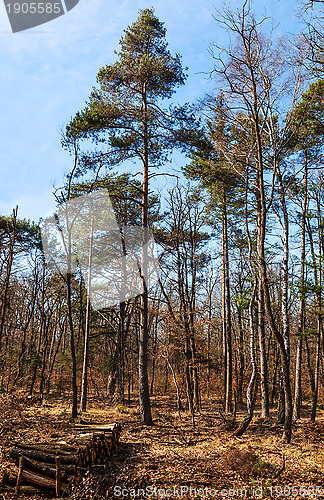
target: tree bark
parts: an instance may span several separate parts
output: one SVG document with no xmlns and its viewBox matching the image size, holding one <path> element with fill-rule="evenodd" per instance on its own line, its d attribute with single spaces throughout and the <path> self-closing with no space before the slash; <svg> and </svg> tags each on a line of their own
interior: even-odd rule
<svg viewBox="0 0 324 500">
<path fill-rule="evenodd" d="M 279 165 L 274 164 L 279 188 L 280 200 L 283 216 L 283 223 L 281 223 L 283 234 L 283 241 L 284 253 L 281 266 L 282 275 L 281 286 L 282 293 L 281 296 L 281 307 L 283 331 L 282 333 L 288 362 L 290 364 L 290 349 L 289 326 L 288 301 L 288 270 L 289 248 L 289 224 L 287 208 L 283 183 Z M 285 399 L 283 383 L 283 377 L 282 375 L 281 380 L 278 407 L 278 421 L 284 424 L 285 407 L 284 409 Z"/>
<path fill-rule="evenodd" d="M 139 372 L 139 393 L 140 421 L 146 425 L 152 425 L 152 419 L 149 392 L 148 373 L 148 301 L 147 278 L 147 266 L 148 218 L 148 171 L 149 167 L 148 146 L 148 128 L 147 105 L 147 99 L 146 84 L 144 84 L 143 91 L 143 189 L 142 212 L 142 252 L 141 271 L 142 291 L 140 297 L 140 314 L 139 337 L 139 360 L 138 364 Z"/>
<path fill-rule="evenodd" d="M 301 382 L 303 339 L 302 334 L 303 336 L 305 317 L 305 258 L 306 252 L 305 252 L 306 218 L 308 194 L 308 165 L 307 150 L 305 150 L 304 155 L 304 194 L 302 211 L 301 230 L 301 253 L 300 286 L 299 312 L 298 319 L 298 338 L 296 358 L 295 387 L 293 417 L 294 420 L 298 420 L 300 416 L 301 403 L 302 399 Z"/>
<path fill-rule="evenodd" d="M 72 276 L 69 271 L 66 278 L 67 282 L 67 294 L 68 316 L 68 320 L 70 332 L 70 344 L 72 364 L 72 419 L 75 419 L 77 416 L 77 371 L 76 358 L 74 338 L 74 327 L 73 322 L 72 303 L 72 299 L 71 280 Z"/>
<path fill-rule="evenodd" d="M 232 344 L 231 331 L 232 327 L 231 322 L 230 293 L 229 264 L 228 239 L 227 201 L 226 188 L 224 185 L 223 190 L 222 217 L 222 249 L 223 271 L 223 303 L 222 307 L 223 311 L 223 332 L 224 354 L 224 389 L 225 403 L 224 405 L 226 414 L 232 412 L 232 375 L 233 371 L 232 360 Z"/>
<path fill-rule="evenodd" d="M 266 353 L 265 337 L 264 314 L 263 286 L 262 281 L 259 276 L 258 283 L 258 333 L 259 339 L 260 361 L 260 376 L 261 398 L 261 418 L 269 418 L 269 401 L 268 378 L 268 367 Z"/>
<path fill-rule="evenodd" d="M 285 396 L 285 422 L 284 427 L 283 440 L 289 443 L 291 439 L 292 409 L 292 400 L 290 384 L 289 359 L 287 355 L 285 342 L 283 337 L 279 331 L 274 320 L 271 303 L 267 274 L 267 270 L 264 245 L 265 241 L 266 217 L 267 208 L 265 200 L 263 172 L 263 158 L 259 123 L 257 103 L 257 98 L 255 98 L 254 117 L 254 121 L 257 144 L 256 196 L 257 220 L 257 243 L 258 265 L 259 278 L 261 281 L 264 298 L 265 310 L 269 326 L 272 333 L 277 340 L 279 345 L 283 369 L 283 381 Z M 255 96 L 257 96 L 256 90 L 254 90 Z"/>
<path fill-rule="evenodd" d="M 316 285 L 317 318 L 317 345 L 316 349 L 315 372 L 315 381 L 311 417 L 311 421 L 315 423 L 318 397 L 319 379 L 320 360 L 322 339 L 322 295 L 321 291 L 322 287 L 322 257 L 323 235 L 321 209 L 318 193 L 316 193 L 317 216 L 318 228 L 318 245 L 319 249 L 318 256 L 318 275 L 317 272 L 317 267 L 315 257 L 314 247 L 312 238 L 310 239 L 312 256 L 314 267 L 314 277 Z"/>
<path fill-rule="evenodd" d="M 249 228 L 247 206 L 248 184 L 248 170 L 247 174 L 245 190 L 245 228 L 248 245 L 248 262 L 251 275 L 254 276 L 254 282 L 253 291 L 249 303 L 249 319 L 250 341 L 250 355 L 252 371 L 247 391 L 247 414 L 244 420 L 239 427 L 234 433 L 233 435 L 238 437 L 242 435 L 252 421 L 254 409 L 254 402 L 253 393 L 257 377 L 257 368 L 255 350 L 255 331 L 254 320 L 255 298 L 258 286 L 258 278 L 253 269 L 252 255 L 253 253 L 252 241 Z"/>
<path fill-rule="evenodd" d="M 86 323 L 85 327 L 84 348 L 83 363 L 82 380 L 81 393 L 80 408 L 79 406 L 80 413 L 85 412 L 87 408 L 87 400 L 88 378 L 88 370 L 89 348 L 90 324 L 90 320 L 91 306 L 90 302 L 91 286 L 92 255 L 93 249 L 93 215 L 91 219 L 90 236 L 89 247 L 88 270 L 87 295 L 86 306 Z"/>
</svg>

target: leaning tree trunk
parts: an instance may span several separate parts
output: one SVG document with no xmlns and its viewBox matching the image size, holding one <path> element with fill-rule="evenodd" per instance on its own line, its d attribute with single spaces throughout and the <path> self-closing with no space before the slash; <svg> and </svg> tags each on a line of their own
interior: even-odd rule
<svg viewBox="0 0 324 500">
<path fill-rule="evenodd" d="M 283 439 L 285 442 L 290 443 L 291 437 L 292 413 L 292 400 L 290 384 L 289 361 L 287 356 L 285 343 L 283 337 L 276 326 L 272 311 L 270 295 L 267 276 L 265 260 L 263 254 L 263 258 L 261 261 L 261 266 L 262 280 L 265 303 L 265 309 L 269 325 L 269 326 L 279 345 L 280 352 L 283 371 L 283 383 L 285 398 L 285 417 Z"/>
<path fill-rule="evenodd" d="M 265 196 L 263 172 L 263 158 L 258 111 L 258 104 L 256 99 L 254 107 L 254 121 L 257 146 L 256 190 L 257 227 L 257 242 L 258 268 L 259 276 L 261 280 L 264 297 L 265 310 L 270 330 L 276 339 L 279 345 L 283 370 L 283 382 L 285 398 L 285 422 L 284 427 L 283 440 L 289 443 L 291 439 L 292 411 L 292 400 L 290 384 L 289 359 L 287 355 L 285 341 L 278 329 L 273 316 L 268 280 L 267 273 L 267 267 L 265 255 L 265 237 L 267 206 Z M 254 94 L 256 95 L 255 81 L 253 82 L 254 90 Z"/>
<path fill-rule="evenodd" d="M 248 170 L 247 175 L 245 191 L 245 227 L 249 253 L 248 258 L 249 268 L 251 276 L 254 276 L 254 285 L 252 294 L 249 303 L 249 317 L 250 339 L 250 354 L 252 371 L 247 391 L 247 415 L 239 427 L 233 434 L 234 436 L 239 437 L 245 432 L 253 418 L 254 406 L 254 400 L 253 396 L 254 388 L 257 376 L 257 368 L 255 350 L 255 335 L 254 318 L 255 300 L 258 283 L 258 279 L 253 268 L 252 257 L 252 242 L 249 229 L 247 209 Z"/>
<path fill-rule="evenodd" d="M 247 414 L 245 418 L 238 428 L 232 435 L 238 437 L 244 433 L 251 422 L 253 417 L 254 407 L 254 400 L 253 395 L 255 383 L 257 375 L 257 369 L 255 351 L 255 345 L 254 322 L 254 303 L 256 292 L 256 285 L 255 283 L 252 295 L 250 300 L 249 311 L 250 342 L 250 352 L 252 371 L 246 395 L 247 397 Z"/>
</svg>

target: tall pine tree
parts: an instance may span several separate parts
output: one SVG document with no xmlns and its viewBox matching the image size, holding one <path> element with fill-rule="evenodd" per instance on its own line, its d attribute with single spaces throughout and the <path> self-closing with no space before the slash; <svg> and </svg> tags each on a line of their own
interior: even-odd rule
<svg viewBox="0 0 324 500">
<path fill-rule="evenodd" d="M 120 41 L 121 48 L 117 62 L 100 69 L 97 78 L 98 87 L 92 91 L 88 105 L 83 111 L 78 112 L 67 127 L 67 134 L 80 139 L 92 139 L 100 148 L 84 157 L 83 167 L 87 170 L 104 164 L 111 167 L 118 165 L 129 159 L 136 159 L 141 162 L 143 170 L 142 205 L 143 248 L 141 265 L 142 291 L 140 298 L 139 359 L 139 397 L 141 422 L 148 425 L 152 423 L 150 405 L 147 366 L 148 362 L 148 293 L 145 281 L 147 262 L 146 248 L 148 219 L 149 170 L 164 165 L 170 152 L 176 147 L 184 149 L 186 144 L 195 134 L 196 126 L 194 118 L 188 106 L 163 108 L 162 100 L 171 98 L 177 87 L 184 84 L 186 76 L 181 65 L 180 55 L 171 56 L 166 40 L 166 29 L 155 15 L 153 8 L 140 11 L 138 19 L 126 29 Z"/>
</svg>

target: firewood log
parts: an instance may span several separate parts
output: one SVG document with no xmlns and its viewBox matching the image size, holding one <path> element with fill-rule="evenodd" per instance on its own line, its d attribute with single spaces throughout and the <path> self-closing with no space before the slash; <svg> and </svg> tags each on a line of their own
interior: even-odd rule
<svg viewBox="0 0 324 500">
<path fill-rule="evenodd" d="M 24 450 L 17 448 L 13 448 L 10 452 L 10 458 L 17 460 L 17 457 L 24 456 L 28 458 L 34 459 L 34 460 L 51 464 L 55 464 L 55 455 L 47 453 L 42 452 L 37 450 Z M 65 465 L 73 465 L 78 463 L 78 455 L 65 455 L 61 457 L 61 463 Z"/>
<path fill-rule="evenodd" d="M 56 478 L 56 468 L 50 466 L 43 463 L 38 462 L 27 457 L 24 457 L 25 468 L 31 471 L 36 472 L 54 479 Z M 62 472 L 62 481 L 67 482 L 70 476 L 75 474 L 75 465 L 70 466 L 62 467 L 63 471 Z M 11 457 L 16 463 L 19 463 L 20 456 L 16 455 Z"/>
<path fill-rule="evenodd" d="M 49 488 L 56 490 L 56 479 L 49 478 L 38 473 L 24 469 L 22 476 L 23 481 L 29 484 L 32 484 L 40 487 Z M 65 483 L 61 482 L 60 489 L 62 491 L 67 493 L 68 487 L 69 486 Z"/>
<path fill-rule="evenodd" d="M 26 484 L 30 484 L 42 489 L 42 492 L 44 488 L 54 490 L 56 489 L 56 480 L 52 478 L 47 477 L 34 471 L 31 471 L 26 468 L 22 470 L 20 487 Z M 8 486 L 15 487 L 17 484 L 17 473 L 14 473 L 11 471 L 6 470 L 3 476 L 2 486 Z M 68 484 L 65 482 L 61 482 L 61 491 L 67 492 L 68 488 Z"/>
<path fill-rule="evenodd" d="M 94 431 L 112 431 L 116 432 L 120 431 L 121 426 L 117 423 L 109 424 L 91 424 L 79 423 L 81 424 L 76 423 L 74 426 L 75 429 L 82 430 L 86 429 Z"/>
<path fill-rule="evenodd" d="M 39 451 L 45 453 L 63 455 L 77 454 L 78 450 L 77 446 L 64 445 L 49 443 L 47 444 L 45 443 L 41 445 L 28 444 L 17 442 L 15 442 L 14 445 L 17 448 L 28 450 Z"/>
<path fill-rule="evenodd" d="M 10 456 L 19 466 L 19 473 L 12 478 L 11 471 L 4 473 L 2 482 L 15 486 L 18 493 L 21 485 L 28 484 L 43 490 L 54 489 L 58 497 L 61 491 L 66 492 L 68 488 L 68 481 L 71 475 L 76 475 L 78 469 L 81 474 L 93 467 L 104 467 L 116 449 L 119 439 L 121 429 L 120 424 L 99 425 L 82 423 L 78 424 L 61 438 L 63 442 L 47 442 L 34 445 L 16 442 L 15 447 L 11 449 Z"/>
</svg>

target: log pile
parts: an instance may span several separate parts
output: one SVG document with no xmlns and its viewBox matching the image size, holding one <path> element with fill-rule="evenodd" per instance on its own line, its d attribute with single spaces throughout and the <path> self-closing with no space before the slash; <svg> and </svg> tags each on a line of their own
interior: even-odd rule
<svg viewBox="0 0 324 500">
<path fill-rule="evenodd" d="M 15 494 L 19 494 L 21 485 L 32 485 L 40 489 L 55 490 L 57 498 L 68 491 L 68 485 L 70 478 L 95 466 L 103 466 L 109 461 L 117 447 L 121 428 L 120 424 L 98 425 L 75 424 L 75 426 L 67 432 L 59 442 L 48 442 L 37 445 L 32 444 L 16 443 L 10 452 L 10 458 L 18 467 L 18 474 L 5 473 L 2 480 L 2 486 L 15 486 Z"/>
</svg>

